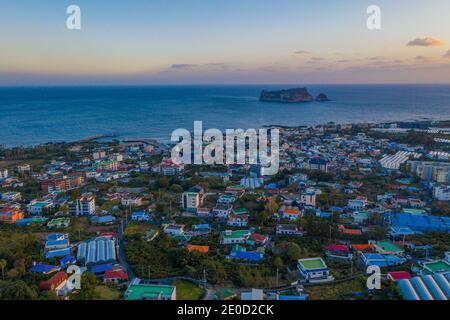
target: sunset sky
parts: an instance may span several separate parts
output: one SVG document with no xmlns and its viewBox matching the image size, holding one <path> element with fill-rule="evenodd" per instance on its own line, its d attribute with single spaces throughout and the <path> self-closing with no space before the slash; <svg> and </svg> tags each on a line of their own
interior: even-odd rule
<svg viewBox="0 0 450 320">
<path fill-rule="evenodd" d="M 369 0 L 310 1 L 302 0 L 131 0 L 127 1 L 75 0 L 0 0 L 0 85 L 167 84 L 345 83 L 450 83 L 450 0 Z M 66 28 L 66 7 L 71 4 L 80 5 L 82 14 L 82 30 L 71 31 Z M 382 15 L 382 31 L 371 31 L 366 28 L 367 7 L 372 4 L 380 5 Z"/>
</svg>

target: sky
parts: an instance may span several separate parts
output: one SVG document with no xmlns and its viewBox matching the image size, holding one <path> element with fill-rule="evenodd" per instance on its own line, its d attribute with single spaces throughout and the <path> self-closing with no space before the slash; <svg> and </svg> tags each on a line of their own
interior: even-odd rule
<svg viewBox="0 0 450 320">
<path fill-rule="evenodd" d="M 236 0 L 36 0 L 0 0 L 0 86 L 31 85 L 84 85 L 201 84 L 324 83 L 450 83 L 450 0 L 425 1 L 421 0 Z M 66 28 L 67 7 L 74 4 L 81 8 L 81 30 L 70 30 Z M 369 5 L 378 5 L 381 10 L 381 30 L 369 30 L 366 25 L 368 15 L 366 11 Z"/>
</svg>

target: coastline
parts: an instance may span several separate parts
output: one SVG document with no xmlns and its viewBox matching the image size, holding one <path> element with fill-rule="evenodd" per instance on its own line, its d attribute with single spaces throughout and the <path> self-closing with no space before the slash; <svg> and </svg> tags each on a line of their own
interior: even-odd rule
<svg viewBox="0 0 450 320">
<path fill-rule="evenodd" d="M 368 127 L 375 128 L 378 126 L 386 126 L 396 124 L 403 126 L 418 126 L 416 127 L 409 127 L 403 128 L 405 133 L 410 130 L 424 130 L 426 126 L 427 128 L 433 127 L 450 128 L 450 118 L 443 120 L 434 120 L 430 119 L 424 120 L 398 121 L 382 122 L 371 121 L 369 122 L 343 123 L 330 122 L 318 124 L 305 125 L 291 126 L 274 124 L 261 126 L 260 128 L 278 128 L 288 130 L 292 130 L 310 127 L 317 127 L 331 125 L 341 126 L 346 125 L 350 125 L 353 127 Z M 121 142 L 140 140 L 153 140 L 156 145 L 170 145 L 170 143 L 166 143 L 160 140 L 150 137 L 137 138 L 135 137 L 126 137 L 118 138 L 122 135 L 119 133 L 115 133 L 113 134 L 101 134 L 71 141 L 47 142 L 43 142 L 35 144 L 27 145 L 3 146 L 5 145 L 0 144 L 0 150 L 10 150 L 16 148 L 33 148 L 46 145 L 71 144 L 80 144 L 92 142 L 99 142 L 99 140 L 106 139 L 117 140 Z M 403 133 L 398 130 L 402 128 L 397 128 L 396 133 Z M 422 129 L 418 127 L 422 125 Z"/>
</svg>

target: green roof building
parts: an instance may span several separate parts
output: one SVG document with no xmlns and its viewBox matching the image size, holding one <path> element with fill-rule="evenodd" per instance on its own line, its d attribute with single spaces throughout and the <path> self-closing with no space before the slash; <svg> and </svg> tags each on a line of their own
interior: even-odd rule
<svg viewBox="0 0 450 320">
<path fill-rule="evenodd" d="M 130 284 L 126 291 L 124 295 L 125 300 L 176 300 L 176 286 L 162 285 L 148 284 L 140 283 L 139 278 Z"/>
</svg>

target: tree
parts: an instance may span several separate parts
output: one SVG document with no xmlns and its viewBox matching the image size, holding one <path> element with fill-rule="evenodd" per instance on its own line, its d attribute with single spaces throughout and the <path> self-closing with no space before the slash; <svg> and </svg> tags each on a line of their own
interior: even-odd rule
<svg viewBox="0 0 450 320">
<path fill-rule="evenodd" d="M 5 274 L 4 272 L 7 265 L 7 261 L 4 259 L 0 259 L 0 268 L 2 271 L 2 279 L 5 280 Z"/>
<path fill-rule="evenodd" d="M 22 280 L 17 281 L 2 283 L 0 286 L 0 300 L 35 300 L 38 296 L 35 290 L 31 288 Z"/>
<path fill-rule="evenodd" d="M 94 274 L 89 272 L 86 272 L 82 274 L 81 279 L 81 288 L 80 292 L 76 297 L 77 300 L 93 300 L 98 298 L 99 296 L 97 292 L 96 291 L 96 287 L 98 284 L 98 280 Z"/>
</svg>

